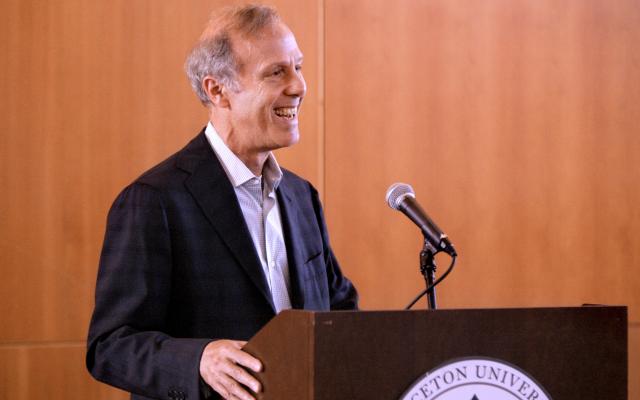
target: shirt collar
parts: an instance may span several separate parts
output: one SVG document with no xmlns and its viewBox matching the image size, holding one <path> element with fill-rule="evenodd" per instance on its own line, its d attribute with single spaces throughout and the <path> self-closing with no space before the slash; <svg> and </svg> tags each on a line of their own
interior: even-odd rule
<svg viewBox="0 0 640 400">
<path fill-rule="evenodd" d="M 272 152 L 269 152 L 268 156 L 265 162 L 261 176 L 255 176 L 251 171 L 229 148 L 218 134 L 210 121 L 205 130 L 205 134 L 216 155 L 221 163 L 232 185 L 236 188 L 254 179 L 260 179 L 264 177 L 264 183 L 267 189 L 267 193 L 277 189 L 282 177 L 282 171 L 278 164 L 276 159 Z"/>
</svg>

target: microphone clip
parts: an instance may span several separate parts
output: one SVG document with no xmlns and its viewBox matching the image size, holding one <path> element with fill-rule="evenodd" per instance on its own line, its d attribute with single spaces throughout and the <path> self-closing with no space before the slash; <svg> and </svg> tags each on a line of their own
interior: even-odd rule
<svg viewBox="0 0 640 400">
<path fill-rule="evenodd" d="M 431 289 L 426 293 L 428 302 L 428 308 L 432 310 L 437 309 L 435 286 L 433 286 L 435 281 L 435 274 L 437 267 L 435 261 L 435 256 L 440 250 L 435 248 L 428 239 L 426 235 L 425 235 L 423 248 L 420 253 L 420 271 L 425 280 L 426 287 Z"/>
</svg>

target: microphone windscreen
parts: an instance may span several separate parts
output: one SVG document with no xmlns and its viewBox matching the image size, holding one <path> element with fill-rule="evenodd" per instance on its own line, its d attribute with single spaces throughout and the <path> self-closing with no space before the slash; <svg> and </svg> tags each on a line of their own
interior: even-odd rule
<svg viewBox="0 0 640 400">
<path fill-rule="evenodd" d="M 410 196 L 415 198 L 415 193 L 413 189 L 409 184 L 401 183 L 393 183 L 388 189 L 386 195 L 386 202 L 392 209 L 399 210 L 400 205 L 405 197 Z"/>
</svg>

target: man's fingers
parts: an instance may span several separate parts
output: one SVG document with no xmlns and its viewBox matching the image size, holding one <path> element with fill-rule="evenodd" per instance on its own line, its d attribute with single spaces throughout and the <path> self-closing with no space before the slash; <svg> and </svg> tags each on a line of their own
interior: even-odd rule
<svg viewBox="0 0 640 400">
<path fill-rule="evenodd" d="M 229 341 L 232 346 L 238 349 L 240 349 L 248 342 L 244 341 L 235 340 L 231 340 Z"/>
<path fill-rule="evenodd" d="M 227 389 L 218 381 L 220 380 L 217 380 L 210 383 L 211 388 L 217 392 L 221 396 L 225 399 L 230 399 L 231 395 Z"/>
<path fill-rule="evenodd" d="M 244 351 L 240 349 L 233 349 L 229 354 L 230 359 L 231 359 L 236 363 L 240 365 L 250 369 L 255 372 L 260 372 L 262 369 L 262 363 L 256 358 L 252 356 Z"/>
<path fill-rule="evenodd" d="M 220 376 L 219 383 L 224 387 L 224 391 L 228 394 L 224 398 L 231 399 L 237 398 L 243 400 L 255 400 L 255 398 L 248 393 L 240 384 L 233 379 L 226 376 Z"/>
<path fill-rule="evenodd" d="M 244 385 L 252 390 L 252 391 L 257 393 L 261 390 L 261 386 L 259 381 L 242 368 L 234 365 L 230 365 L 223 371 L 234 380 Z"/>
<path fill-rule="evenodd" d="M 217 392 L 227 399 L 256 400 L 249 393 L 247 388 L 257 393 L 261 390 L 261 385 L 259 381 L 248 372 L 245 368 L 258 372 L 262 369 L 262 364 L 258 359 L 243 351 L 242 347 L 247 343 L 243 341 L 219 340 L 210 343 L 205 347 L 200 363 L 200 374 L 204 381 L 208 384 Z"/>
</svg>

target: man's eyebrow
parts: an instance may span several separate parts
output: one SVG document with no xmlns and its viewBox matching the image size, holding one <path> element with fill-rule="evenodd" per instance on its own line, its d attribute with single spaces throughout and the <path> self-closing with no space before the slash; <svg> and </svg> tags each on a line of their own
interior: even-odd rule
<svg viewBox="0 0 640 400">
<path fill-rule="evenodd" d="M 277 61 L 270 63 L 263 66 L 262 70 L 267 70 L 278 67 L 286 67 L 290 65 L 291 64 L 287 61 Z M 303 57 L 296 57 L 294 60 L 295 64 L 299 64 L 303 62 Z"/>
</svg>

